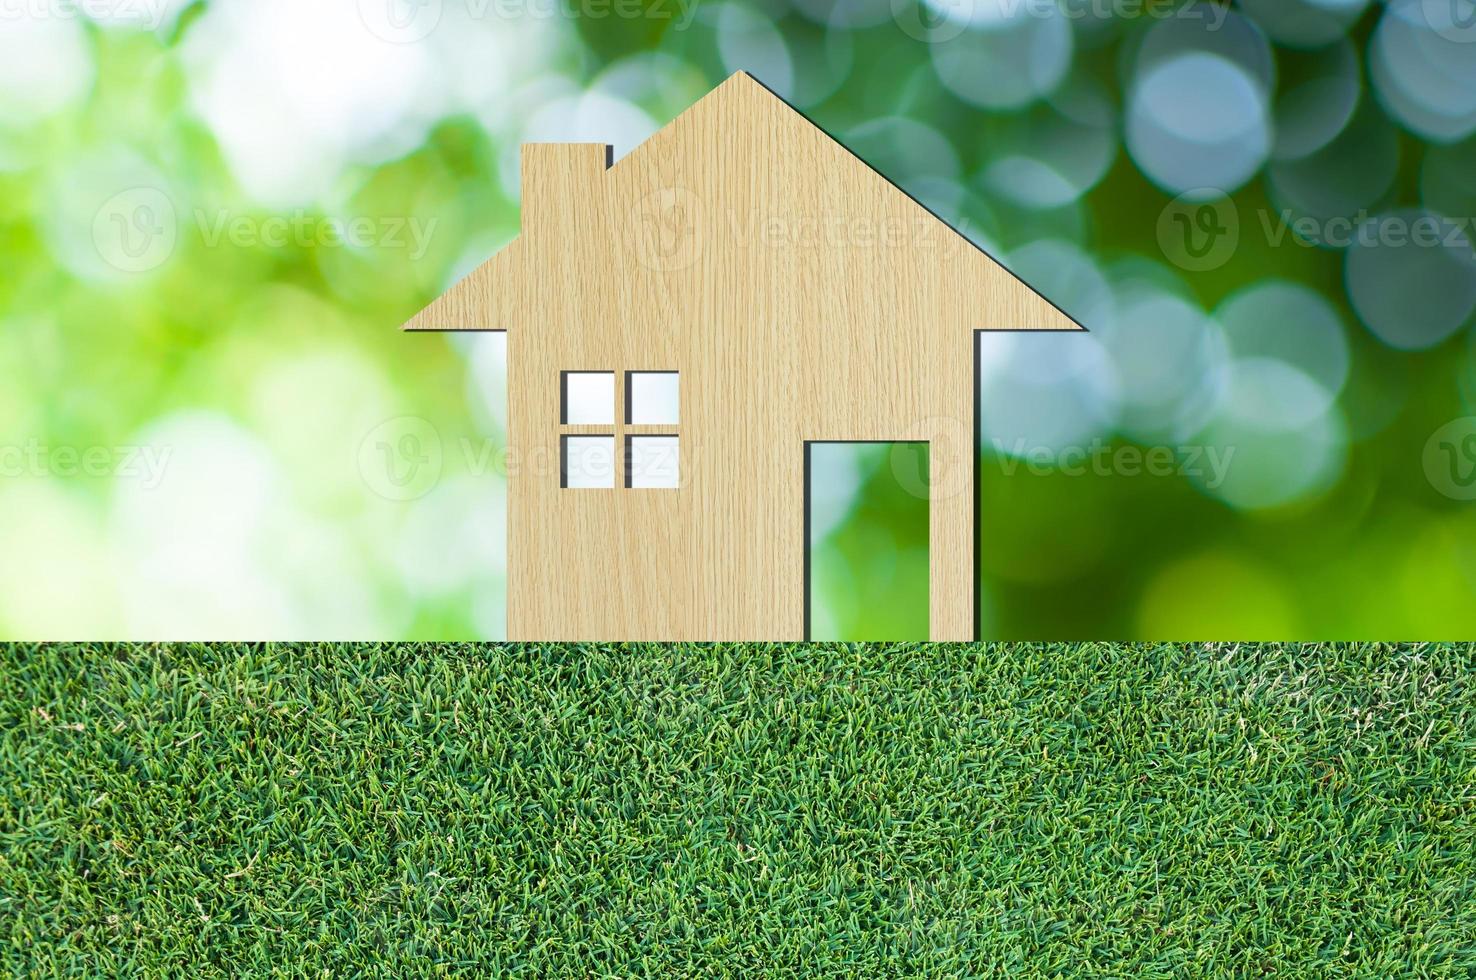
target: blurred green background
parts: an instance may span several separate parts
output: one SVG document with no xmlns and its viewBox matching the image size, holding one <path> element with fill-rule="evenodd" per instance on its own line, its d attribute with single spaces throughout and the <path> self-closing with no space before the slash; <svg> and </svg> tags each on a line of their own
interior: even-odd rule
<svg viewBox="0 0 1476 980">
<path fill-rule="evenodd" d="M 1454 638 L 1476 633 L 1476 257 L 1476 9 L 1470 0 L 1259 0 L 1227 4 L 1108 0 L 774 0 L 758 3 L 681 0 L 367 0 L 310 4 L 273 0 L 23 0 L 0 13 L 0 637 L 498 638 L 504 635 L 504 347 L 497 335 L 405 338 L 397 325 L 518 232 L 517 146 L 524 140 L 599 139 L 623 155 L 733 71 L 747 69 L 1089 326 L 1089 337 L 988 336 L 981 350 L 981 625 L 985 638 Z M 860 447 L 829 459 L 814 565 L 816 637 L 920 636 L 926 627 L 904 611 L 926 596 L 926 502 L 915 462 Z"/>
</svg>

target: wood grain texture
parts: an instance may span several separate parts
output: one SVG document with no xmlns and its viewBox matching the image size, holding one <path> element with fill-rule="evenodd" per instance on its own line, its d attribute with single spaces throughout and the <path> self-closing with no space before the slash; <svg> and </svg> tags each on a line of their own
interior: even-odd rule
<svg viewBox="0 0 1476 980">
<path fill-rule="evenodd" d="M 1078 325 L 747 75 L 740 72 L 608 170 L 606 146 L 533 144 L 523 148 L 523 234 L 408 323 L 409 330 L 508 330 L 509 443 L 508 518 L 508 631 L 513 640 L 799 640 L 805 629 L 805 443 L 830 440 L 927 441 L 930 445 L 930 634 L 937 641 L 974 638 L 975 502 L 974 344 L 977 329 L 1078 330 Z M 624 371 L 680 371 L 680 489 L 625 489 L 622 471 L 612 491 L 560 488 L 560 435 L 608 430 L 622 447 L 627 435 L 674 429 L 626 425 Z M 561 371 L 617 371 L 614 426 L 560 426 Z"/>
</svg>

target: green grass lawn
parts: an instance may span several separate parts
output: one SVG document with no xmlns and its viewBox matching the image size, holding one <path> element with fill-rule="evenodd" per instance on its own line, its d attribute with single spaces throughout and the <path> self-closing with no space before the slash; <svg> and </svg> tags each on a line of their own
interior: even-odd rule
<svg viewBox="0 0 1476 980">
<path fill-rule="evenodd" d="M 1469 976 L 1476 970 L 1476 658 L 1472 647 L 874 646 L 563 647 L 322 645 L 303 647 L 19 647 L 3 650 L 0 827 L 0 970 L 9 975 L 730 975 Z"/>
</svg>

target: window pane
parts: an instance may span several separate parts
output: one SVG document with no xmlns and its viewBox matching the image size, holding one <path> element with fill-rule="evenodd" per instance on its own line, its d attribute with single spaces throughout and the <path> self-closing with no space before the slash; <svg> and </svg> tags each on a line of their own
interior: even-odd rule
<svg viewBox="0 0 1476 980">
<path fill-rule="evenodd" d="M 563 404 L 562 423 L 574 425 L 613 425 L 615 412 L 615 376 L 613 372 L 564 372 L 563 377 Z"/>
<path fill-rule="evenodd" d="M 628 440 L 627 487 L 635 488 L 676 489 L 679 483 L 678 438 L 674 436 L 630 436 Z"/>
<path fill-rule="evenodd" d="M 631 424 L 664 425 L 678 425 L 678 402 L 679 376 L 677 372 L 631 372 L 627 374 L 628 388 L 627 422 Z"/>
<path fill-rule="evenodd" d="M 615 484 L 615 440 L 612 436 L 567 436 L 563 438 L 563 476 L 562 485 L 566 488 L 613 488 Z"/>
</svg>

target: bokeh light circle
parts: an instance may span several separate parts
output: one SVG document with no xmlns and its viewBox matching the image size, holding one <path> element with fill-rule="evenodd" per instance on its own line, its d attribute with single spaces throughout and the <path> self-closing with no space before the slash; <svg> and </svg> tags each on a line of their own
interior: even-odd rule
<svg viewBox="0 0 1476 980">
<path fill-rule="evenodd" d="M 725 3 L 720 6 L 717 17 L 718 49 L 726 72 L 748 71 L 782 97 L 793 100 L 795 94 L 795 67 L 784 38 L 770 20 L 752 8 L 734 3 Z"/>
<path fill-rule="evenodd" d="M 1263 30 L 1252 20 L 1221 4 L 1193 0 L 1174 8 L 1174 14 L 1155 23 L 1144 33 L 1137 45 L 1125 44 L 1121 53 L 1127 60 L 1124 69 L 1124 77 L 1140 76 L 1166 61 L 1175 59 L 1187 53 L 1200 52 L 1215 55 L 1241 68 L 1268 99 L 1277 88 L 1277 66 L 1275 56 Z"/>
<path fill-rule="evenodd" d="M 1069 78 L 1047 101 L 993 126 L 983 144 L 989 159 L 979 179 L 991 193 L 1028 208 L 1040 210 L 1062 207 L 1078 200 L 1104 178 L 1117 155 L 1116 113 L 1107 94 L 1083 76 Z"/>
<path fill-rule="evenodd" d="M 1119 387 L 1112 361 L 1100 343 L 1090 336 L 989 334 L 981 333 L 981 359 L 990 366 L 980 382 L 980 434 L 983 447 L 1003 455 L 1022 457 L 1043 451 L 1053 454 L 1107 436 L 1118 419 Z M 1063 358 L 1069 344 L 1072 348 L 1069 360 Z"/>
<path fill-rule="evenodd" d="M 101 282 L 136 281 L 163 268 L 176 256 L 182 221 L 191 209 L 179 186 L 129 147 L 107 146 L 53 173 L 48 204 L 42 216 L 46 239 L 54 256 L 74 277 Z"/>
<path fill-rule="evenodd" d="M 1346 433 L 1336 410 L 1327 410 L 1333 396 L 1308 375 L 1284 361 L 1266 357 L 1239 358 L 1230 365 L 1223 399 L 1210 422 L 1195 438 L 1209 458 L 1220 462 L 1190 476 L 1204 491 L 1238 509 L 1257 510 L 1281 507 L 1318 493 L 1333 484 L 1342 471 L 1346 450 Z"/>
<path fill-rule="evenodd" d="M 1088 254 L 1072 242 L 1042 238 L 1010 253 L 1008 265 L 1013 273 L 1089 330 L 1109 327 L 1115 318 L 1115 297 L 1110 283 Z M 1062 364 L 1072 361 L 1072 347 L 1062 347 Z"/>
<path fill-rule="evenodd" d="M 76 18 L 11 16 L 0 13 L 0 114 L 0 129 L 29 125 L 74 105 L 85 97 L 94 84 L 96 71 L 91 48 L 83 28 Z"/>
<path fill-rule="evenodd" d="M 1015 109 L 1050 94 L 1065 78 L 1072 60 L 1073 44 L 1071 26 L 1060 12 L 1047 16 L 1019 16 L 962 32 L 958 36 L 930 46 L 933 67 L 943 85 L 961 99 L 973 105 L 993 109 Z"/>
<path fill-rule="evenodd" d="M 1120 402 L 1120 383 L 1111 357 L 1094 334 L 983 332 L 979 335 L 980 435 L 985 448 L 1002 455 L 1021 457 L 1043 451 L 1054 453 L 1107 435 L 1117 421 Z M 1112 296 L 1106 281 L 1085 256 L 1067 243 L 1039 243 L 1015 254 L 1011 264 L 1015 271 L 1074 315 L 1083 316 L 1100 325 L 1111 317 Z"/>
<path fill-rule="evenodd" d="M 1476 132 L 1476 48 L 1438 30 L 1422 0 L 1391 0 L 1371 42 L 1369 55 L 1371 78 L 1381 101 L 1404 126 L 1432 140 L 1448 143 Z"/>
<path fill-rule="evenodd" d="M 1123 402 L 1121 431 L 1146 443 L 1181 439 L 1201 427 L 1212 412 L 1223 388 L 1228 353 L 1223 335 L 1213 320 L 1189 300 L 1136 283 L 1118 291 L 1116 318 L 1109 327 L 1095 332 L 1111 355 L 1120 381 Z"/>
<path fill-rule="evenodd" d="M 1371 0 L 1240 0 L 1241 9 L 1251 16 L 1276 43 L 1293 47 L 1314 48 L 1330 44 L 1342 38 L 1363 13 Z"/>
<path fill-rule="evenodd" d="M 1459 329 L 1476 310 L 1476 255 L 1463 225 L 1427 211 L 1409 209 L 1382 214 L 1362 224 L 1346 256 L 1345 281 L 1350 299 L 1360 319 L 1375 336 L 1398 350 L 1422 350 L 1438 344 Z"/>
<path fill-rule="evenodd" d="M 1214 314 L 1224 333 L 1231 355 L 1238 358 L 1268 357 L 1288 363 L 1315 381 L 1325 398 L 1318 411 L 1326 410 L 1345 384 L 1351 364 L 1344 323 L 1330 302 L 1312 288 L 1288 280 L 1272 280 L 1247 286 L 1227 298 Z"/>
<path fill-rule="evenodd" d="M 1157 64 L 1135 80 L 1129 99 L 1127 141 L 1130 153 L 1149 178 L 1175 195 L 1196 187 L 1213 186 L 1229 194 L 1254 177 L 1269 155 L 1271 134 L 1265 95 L 1245 69 L 1219 55 L 1193 50 Z"/>
<path fill-rule="evenodd" d="M 1377 206 L 1394 185 L 1400 161 L 1399 134 L 1377 107 L 1367 103 L 1341 133 L 1320 149 L 1302 158 L 1275 162 L 1268 169 L 1268 182 L 1272 199 L 1280 211 L 1284 211 L 1288 233 L 1329 248 L 1343 249 L 1350 245 L 1359 214 Z M 1310 225 L 1301 222 L 1302 217 L 1312 219 Z"/>
<path fill-rule="evenodd" d="M 1347 128 L 1360 104 L 1363 90 L 1358 55 L 1352 44 L 1342 41 L 1308 57 L 1308 77 L 1289 87 L 1279 95 L 1274 109 L 1276 137 L 1272 156 L 1278 160 L 1301 159 L 1323 148 Z"/>
<path fill-rule="evenodd" d="M 961 167 L 956 149 L 945 135 L 923 122 L 904 116 L 888 116 L 867 121 L 848 131 L 844 137 L 847 147 L 884 175 L 909 191 L 918 186 L 927 186 L 936 191 L 932 184 L 923 185 L 924 180 L 956 182 L 960 174 Z"/>
</svg>

